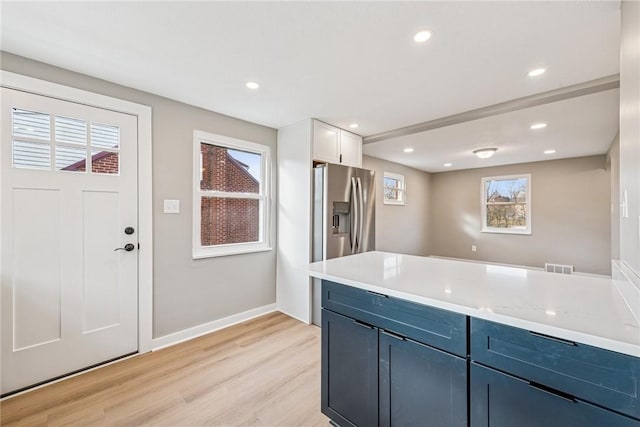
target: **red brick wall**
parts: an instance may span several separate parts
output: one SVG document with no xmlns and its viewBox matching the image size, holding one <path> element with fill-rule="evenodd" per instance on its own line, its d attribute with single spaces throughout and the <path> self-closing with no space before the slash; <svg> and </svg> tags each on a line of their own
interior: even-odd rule
<svg viewBox="0 0 640 427">
<path fill-rule="evenodd" d="M 92 156 L 92 172 L 94 173 L 117 174 L 119 166 L 118 163 L 119 158 L 117 153 L 103 152 L 102 153 Z"/>
<path fill-rule="evenodd" d="M 238 199 L 203 197 L 201 201 L 201 242 L 203 246 L 257 241 L 259 236 L 259 201 L 254 199 Z M 202 162 L 202 172 L 201 189 L 234 192 L 259 193 L 259 183 L 248 171 L 247 166 L 232 158 L 224 148 L 206 144 L 201 144 Z"/>
</svg>

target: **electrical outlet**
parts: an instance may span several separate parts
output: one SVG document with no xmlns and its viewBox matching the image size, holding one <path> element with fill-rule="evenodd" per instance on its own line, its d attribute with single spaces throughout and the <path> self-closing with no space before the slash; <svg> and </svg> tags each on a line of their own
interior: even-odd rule
<svg viewBox="0 0 640 427">
<path fill-rule="evenodd" d="M 471 247 L 471 251 L 474 252 L 478 251 L 477 250 L 477 249 L 476 245 L 472 245 Z"/>
</svg>

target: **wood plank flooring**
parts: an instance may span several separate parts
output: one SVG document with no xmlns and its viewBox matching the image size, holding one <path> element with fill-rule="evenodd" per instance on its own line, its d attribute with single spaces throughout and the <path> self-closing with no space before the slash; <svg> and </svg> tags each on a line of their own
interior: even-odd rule
<svg viewBox="0 0 640 427">
<path fill-rule="evenodd" d="M 172 347 L 134 357 L 0 402 L 0 426 L 54 426 L 71 425 L 94 426 L 279 426 L 285 427 L 328 426 L 328 419 L 320 413 L 320 328 L 306 325 L 281 313 L 273 313 Z"/>
</svg>

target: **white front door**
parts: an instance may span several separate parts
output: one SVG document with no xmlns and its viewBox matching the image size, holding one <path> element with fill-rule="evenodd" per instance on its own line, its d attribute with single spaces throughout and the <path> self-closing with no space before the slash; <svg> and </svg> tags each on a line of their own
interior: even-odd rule
<svg viewBox="0 0 640 427">
<path fill-rule="evenodd" d="M 1 210 L 0 266 L 1 294 L 1 393 L 5 394 L 137 351 L 138 347 L 138 312 L 137 153 L 137 117 L 130 115 L 14 90 L 2 88 L 0 173 Z M 128 245 L 130 250 L 117 250 Z"/>
</svg>

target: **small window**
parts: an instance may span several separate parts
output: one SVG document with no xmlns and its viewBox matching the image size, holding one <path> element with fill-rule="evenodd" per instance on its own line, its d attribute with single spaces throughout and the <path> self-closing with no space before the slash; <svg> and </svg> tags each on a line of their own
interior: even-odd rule
<svg viewBox="0 0 640 427">
<path fill-rule="evenodd" d="M 482 232 L 518 234 L 531 234 L 531 175 L 517 175 L 482 178 Z"/>
<path fill-rule="evenodd" d="M 193 258 L 200 258 L 270 250 L 269 209 L 269 190 L 270 150 L 267 146 L 218 135 L 194 131 L 194 239 Z"/>
<path fill-rule="evenodd" d="M 405 177 L 401 175 L 389 172 L 384 172 L 383 190 L 384 192 L 384 204 L 401 205 L 405 205 L 406 195 Z"/>
</svg>

